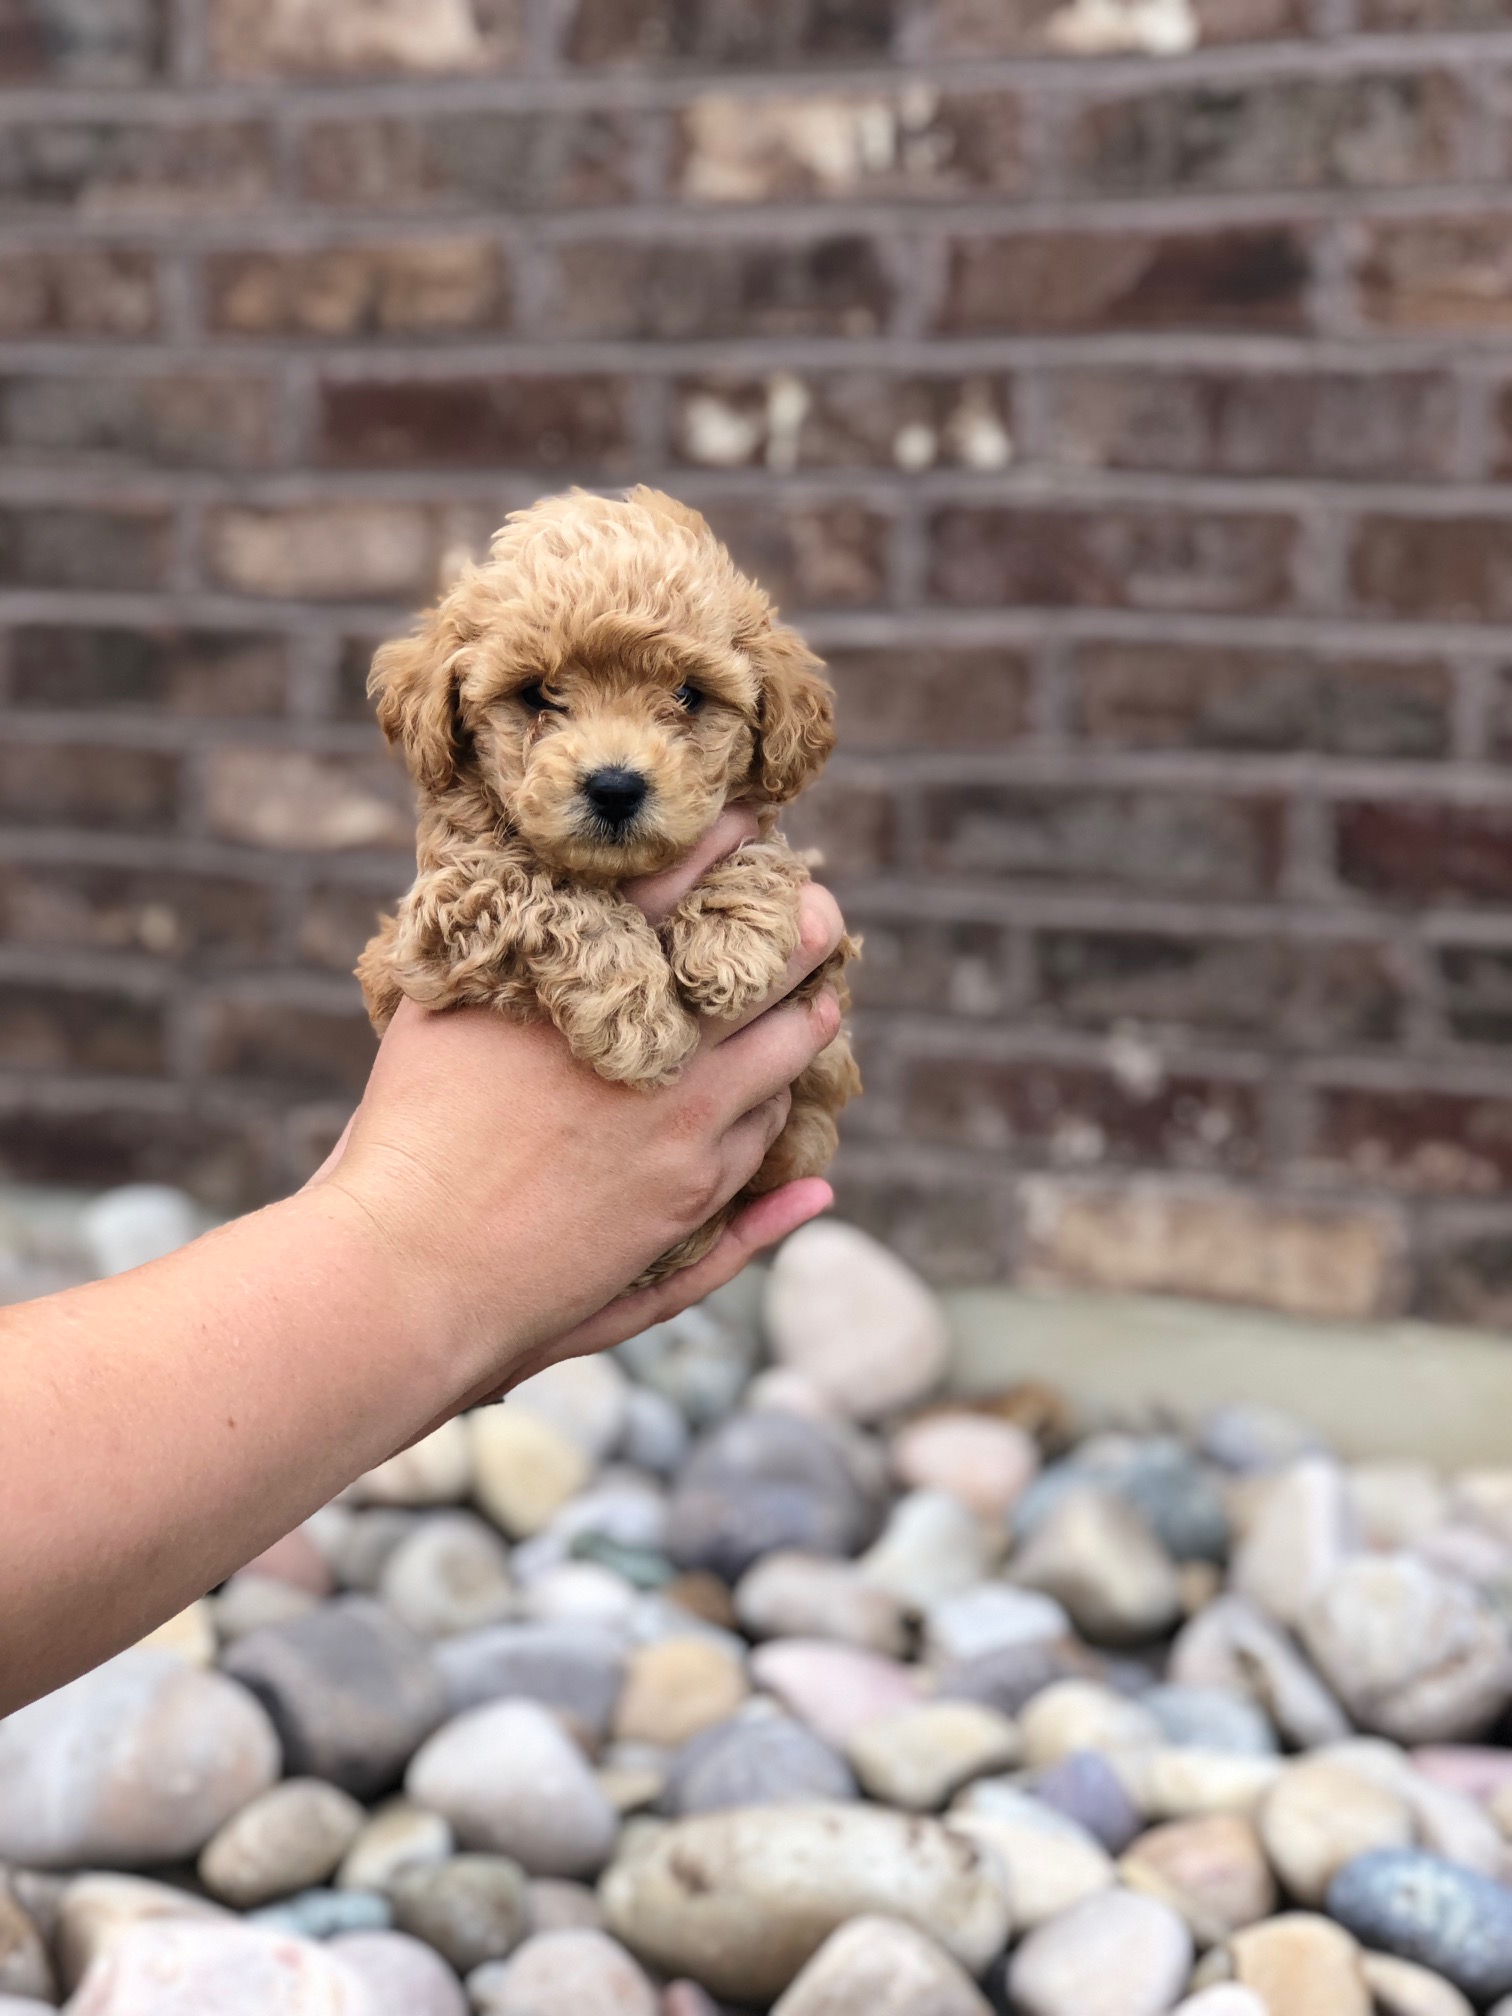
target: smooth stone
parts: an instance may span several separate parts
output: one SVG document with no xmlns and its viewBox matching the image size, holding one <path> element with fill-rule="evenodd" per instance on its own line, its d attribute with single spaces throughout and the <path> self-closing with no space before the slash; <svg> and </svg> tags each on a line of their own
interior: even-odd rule
<svg viewBox="0 0 1512 2016">
<path fill-rule="evenodd" d="M 1276 1888 L 1254 1825 L 1241 1815 L 1215 1814 L 1162 1824 L 1141 1836 L 1119 1863 L 1120 1878 L 1130 1887 L 1158 1898 L 1179 1912 L 1200 1947 L 1219 1944 L 1244 1927 L 1274 1913 L 1277 1903 Z"/>
<path fill-rule="evenodd" d="M 1414 1963 L 1385 1955 L 1367 1953 L 1362 1957 L 1361 1974 L 1375 2004 L 1377 2016 L 1473 2016 L 1471 2004 L 1449 1981 Z"/>
<path fill-rule="evenodd" d="M 101 1873 L 81 1875 L 68 1882 L 59 1902 L 51 1937 L 64 1990 L 75 1989 L 96 1959 L 134 1927 L 148 1922 L 179 1920 L 226 1924 L 234 1922 L 222 1907 L 174 1885 L 118 1874 Z"/>
<path fill-rule="evenodd" d="M 1230 1941 L 1229 1953 L 1239 1984 L 1253 1990 L 1269 2012 L 1285 2011 L 1287 2016 L 1372 2016 L 1371 1998 L 1362 1978 L 1360 1949 L 1349 1934 L 1323 1917 L 1305 1913 L 1292 1913 L 1246 1928 Z"/>
<path fill-rule="evenodd" d="M 454 1718 L 432 1736 L 415 1755 L 406 1774 L 406 1792 L 418 1803 L 444 1815 L 464 1846 L 513 1856 L 530 1874 L 575 1876 L 595 1874 L 612 1853 L 618 1818 L 580 1752 L 547 1709 L 526 1700 L 496 1702 Z"/>
<path fill-rule="evenodd" d="M 964 1501 L 979 1518 L 1005 1520 L 1040 1468 L 1039 1451 L 1032 1437 L 1008 1422 L 964 1411 L 932 1414 L 900 1428 L 891 1443 L 891 1457 L 895 1475 L 904 1488 L 945 1490 Z"/>
<path fill-rule="evenodd" d="M 457 1415 L 409 1447 L 367 1472 L 350 1488 L 353 1502 L 370 1506 L 417 1508 L 458 1504 L 467 1497 L 472 1485 L 472 1462 L 468 1427 L 465 1418 Z"/>
<path fill-rule="evenodd" d="M 669 1585 L 665 1591 L 646 1592 L 640 1597 L 625 1623 L 626 1636 L 631 1645 L 651 1644 L 669 1638 L 701 1637 L 720 1646 L 734 1659 L 746 1660 L 749 1648 L 730 1620 L 729 1625 L 712 1623 L 674 1598 L 671 1591 L 679 1585 Z M 701 1588 L 718 1578 L 698 1576 L 694 1587 Z M 685 1575 L 678 1580 L 684 1589 L 693 1577 Z"/>
<path fill-rule="evenodd" d="M 1393 1551 L 1412 1547 L 1448 1521 L 1453 1507 L 1449 1490 L 1430 1465 L 1404 1460 L 1382 1460 L 1352 1465 L 1345 1476 L 1351 1514 L 1363 1544 L 1373 1551 Z"/>
<path fill-rule="evenodd" d="M 621 1452 L 625 1460 L 660 1477 L 670 1476 L 686 1458 L 689 1444 L 688 1425 L 680 1410 L 664 1395 L 642 1385 L 631 1385 L 627 1391 L 625 1425 L 621 1443 Z"/>
<path fill-rule="evenodd" d="M 490 1960 L 506 1958 L 527 1934 L 532 1924 L 527 1877 L 519 1864 L 505 1856 L 459 1855 L 441 1863 L 407 1867 L 395 1873 L 389 1886 L 395 1925 L 438 1951 L 461 1975 Z"/>
<path fill-rule="evenodd" d="M 363 1932 L 342 1934 L 332 1939 L 327 1950 L 360 1977 L 367 1990 L 374 2016 L 469 2016 L 468 2000 L 454 1972 L 427 1945 L 400 1932 Z"/>
<path fill-rule="evenodd" d="M 1413 1769 L 1431 1782 L 1476 1801 L 1488 1802 L 1506 1788 L 1512 1788 L 1512 1750 L 1486 1745 L 1423 1745 L 1412 1751 L 1410 1761 Z"/>
<path fill-rule="evenodd" d="M 292 1892 L 320 1884 L 334 1872 L 365 1826 L 364 1808 L 338 1787 L 313 1779 L 287 1779 L 258 1796 L 225 1823 L 203 1850 L 198 1863 L 199 1877 L 213 1896 L 236 1909 L 246 1910 Z"/>
<path fill-rule="evenodd" d="M 951 1343 L 943 1307 L 931 1289 L 891 1251 L 853 1226 L 828 1219 L 813 1221 L 783 1242 L 768 1278 L 764 1306 L 767 1333 L 777 1362 L 798 1368 L 817 1385 L 838 1411 L 858 1420 L 872 1421 L 924 1399 L 943 1377 Z"/>
<path fill-rule="evenodd" d="M 248 1924 L 210 1924 L 164 1921 L 139 1925 L 124 1934 L 95 1961 L 68 2009 L 68 2016 L 209 2016 L 324 2016 L 379 2016 L 361 1976 L 323 1946 Z"/>
<path fill-rule="evenodd" d="M 409 1630 L 426 1639 L 453 1636 L 503 1621 L 511 1612 L 515 1598 L 507 1547 L 493 1529 L 471 1514 L 458 1512 L 427 1518 L 390 1556 L 379 1579 L 378 1596 Z"/>
<path fill-rule="evenodd" d="M 50 2003 L 55 2000 L 53 1971 L 47 1944 L 41 1929 L 14 1892 L 4 1872 L 0 1870 L 0 2006 L 5 2000 L 25 1998 Z"/>
<path fill-rule="evenodd" d="M 1097 1894 L 1029 1934 L 1009 1964 L 1007 1981 L 1019 2016 L 1166 2016 L 1185 1985 L 1193 1958 L 1191 1936 L 1179 1915 L 1152 1898 L 1116 1890 Z"/>
<path fill-rule="evenodd" d="M 932 1604 L 980 1584 L 993 1564 L 993 1552 L 982 1524 L 959 1499 L 946 1492 L 917 1491 L 895 1500 L 881 1535 L 854 1565 L 866 1582 L 893 1595 L 905 1608 L 922 1613 Z"/>
<path fill-rule="evenodd" d="M 205 1668 L 213 1666 L 219 1648 L 214 1605 L 209 1598 L 200 1598 L 137 1641 L 136 1649 L 169 1653 L 194 1666 Z"/>
<path fill-rule="evenodd" d="M 1109 1759 L 1134 1803 L 1149 1822 L 1194 1817 L 1202 1814 L 1226 1812 L 1252 1814 L 1279 1774 L 1281 1759 L 1248 1757 L 1231 1753 L 1167 1747 L 1110 1753 Z"/>
<path fill-rule="evenodd" d="M 1141 1704 L 1091 1680 L 1067 1679 L 1054 1682 L 1033 1696 L 1018 1716 L 1026 1763 L 1034 1767 L 1047 1767 L 1078 1751 L 1104 1752 L 1157 1745 L 1163 1740 L 1159 1725 Z"/>
<path fill-rule="evenodd" d="M 339 1588 L 349 1592 L 369 1594 L 375 1592 L 390 1555 L 423 1523 L 420 1511 L 396 1507 L 379 1507 L 355 1512 L 331 1551 L 332 1566 Z"/>
<path fill-rule="evenodd" d="M 316 1609 L 320 1599 L 292 1585 L 243 1570 L 230 1578 L 211 1601 L 217 1638 L 226 1645 L 268 1626 L 292 1622 Z"/>
<path fill-rule="evenodd" d="M 1445 1977 L 1479 2005 L 1512 1992 L 1512 1889 L 1417 1849 L 1372 1851 L 1348 1864 L 1331 1881 L 1326 1899 L 1328 1912 L 1364 1944 L 1413 1961 Z"/>
<path fill-rule="evenodd" d="M 1032 1788 L 1035 1799 L 1081 1825 L 1112 1855 L 1120 1855 L 1143 1829 L 1143 1820 L 1129 1799 L 1120 1779 L 1100 1753 L 1085 1749 L 1071 1753 L 1035 1777 Z"/>
<path fill-rule="evenodd" d="M 1079 1647 L 1058 1643 L 1007 1647 L 941 1668 L 935 1677 L 935 1691 L 940 1697 L 975 1700 L 1011 1716 L 1020 1714 L 1027 1703 L 1049 1687 L 1065 1679 L 1082 1677 L 1096 1662 Z"/>
<path fill-rule="evenodd" d="M 911 1811 L 937 1811 L 965 1784 L 977 1778 L 1010 1769 L 1020 1761 L 1023 1743 L 1014 1723 L 993 1710 L 965 1701 L 932 1701 L 869 1722 L 852 1734 L 846 1754 L 863 1788 L 873 1799 Z"/>
<path fill-rule="evenodd" d="M 298 1937 L 323 1941 L 342 1933 L 388 1930 L 392 1923 L 392 1910 L 388 1899 L 381 1894 L 324 1888 L 313 1888 L 260 1908 L 243 1921 Z"/>
<path fill-rule="evenodd" d="M 720 2007 L 697 1983 L 684 1980 L 669 1983 L 663 1993 L 662 2016 L 723 2016 Z M 0 2009 L 0 2016 L 6 2016 L 6 2012 Z"/>
<path fill-rule="evenodd" d="M 1301 1627 L 1304 1643 L 1320 1671 L 1360 1725 L 1408 1745 L 1458 1739 L 1487 1729 L 1512 1699 L 1512 1642 L 1502 1618 L 1464 1585 L 1442 1577 L 1413 1556 L 1361 1557 L 1345 1564 L 1309 1604 Z"/>
<path fill-rule="evenodd" d="M 326 1553 L 304 1527 L 298 1527 L 282 1537 L 244 1565 L 243 1572 L 285 1582 L 318 1598 L 329 1596 L 334 1588 L 332 1569 Z"/>
<path fill-rule="evenodd" d="M 1493 1816 L 1477 1803 L 1424 1776 L 1402 1749 L 1384 1739 L 1361 1737 L 1318 1753 L 1320 1761 L 1335 1762 L 1397 1797 L 1411 1814 L 1417 1846 L 1500 1881 L 1506 1866 L 1505 1846 Z"/>
<path fill-rule="evenodd" d="M 263 1708 L 235 1681 L 189 1666 L 169 1653 L 130 1651 L 0 1721 L 0 1858 L 46 1868 L 100 1863 L 121 1868 L 151 1865 L 194 1855 L 230 1816 L 276 1780 L 281 1766 L 278 1738 Z"/>
<path fill-rule="evenodd" d="M 599 1472 L 592 1484 L 561 1507 L 544 1530 L 518 1547 L 512 1560 L 517 1579 L 527 1583 L 536 1574 L 574 1557 L 575 1547 L 589 1538 L 610 1542 L 626 1548 L 661 1552 L 665 1550 L 668 1521 L 668 1499 L 661 1482 L 640 1472 L 611 1465 Z"/>
<path fill-rule="evenodd" d="M 1050 1596 L 1001 1583 L 984 1582 L 932 1602 L 924 1613 L 924 1650 L 926 1658 L 938 1665 L 964 1661 L 1017 1645 L 1053 1642 L 1072 1635 L 1071 1621 L 1063 1607 Z"/>
<path fill-rule="evenodd" d="M 663 1799 L 670 1775 L 672 1754 L 665 1746 L 638 1742 L 624 1742 L 610 1745 L 599 1758 L 597 1768 L 598 1783 L 618 1814 L 628 1816 L 647 1811 Z"/>
<path fill-rule="evenodd" d="M 445 1715 L 446 1697 L 441 1677 L 424 1643 L 368 1597 L 350 1596 L 331 1601 L 303 1618 L 248 1635 L 225 1654 L 223 1669 L 251 1689 L 268 1708 L 283 1745 L 286 1768 L 297 1775 L 325 1778 L 364 1800 L 390 1789 L 415 1749 Z"/>
<path fill-rule="evenodd" d="M 1083 1443 L 1072 1456 L 1042 1474 L 1015 1508 L 1014 1526 L 1021 1538 L 1027 1538 L 1072 1494 L 1090 1488 L 1113 1494 L 1137 1512 L 1174 1561 L 1223 1563 L 1229 1550 L 1230 1526 L 1223 1499 L 1212 1475 L 1182 1442 L 1171 1436 L 1138 1437 L 1106 1434 Z"/>
<path fill-rule="evenodd" d="M 1322 1450 L 1316 1431 L 1280 1408 L 1254 1402 L 1224 1404 L 1211 1411 L 1199 1426 L 1198 1445 L 1202 1453 L 1219 1466 L 1242 1475 L 1275 1471 L 1294 1461 Z"/>
<path fill-rule="evenodd" d="M 780 1714 L 740 1718 L 702 1732 L 677 1753 L 664 1796 L 667 1811 L 680 1817 L 726 1809 L 765 1804 L 848 1800 L 857 1796 L 856 1783 L 845 1760 L 804 1725 Z"/>
<path fill-rule="evenodd" d="M 543 1530 L 559 1510 L 588 1483 L 594 1466 L 580 1445 L 535 1415 L 498 1406 L 480 1409 L 467 1416 L 473 1472 L 473 1494 L 480 1508 L 513 1540 L 523 1540 Z"/>
<path fill-rule="evenodd" d="M 770 2002 L 783 1992 L 834 1929 L 868 1912 L 904 1919 L 937 1941 L 972 1975 L 980 1975 L 1007 1943 L 1010 1915 L 1000 1871 L 988 1851 L 931 1820 L 862 1805 L 771 1806 L 675 1821 L 640 1843 L 629 1844 L 606 1873 L 600 1891 L 608 1925 L 649 1965 L 666 1974 L 685 1974 L 717 1994 L 744 2001 Z"/>
<path fill-rule="evenodd" d="M 701 1438 L 680 1474 L 671 1500 L 667 1550 L 679 1568 L 711 1570 L 734 1584 L 758 1558 L 783 1548 L 842 1557 L 854 1555 L 876 1535 L 881 1501 L 858 1481 L 840 1437 L 831 1429 L 787 1413 L 774 1411 L 738 1414 Z"/>
<path fill-rule="evenodd" d="M 636 1380 L 671 1401 L 695 1428 L 725 1417 L 735 1408 L 756 1368 L 760 1350 L 756 1325 L 731 1313 L 718 1298 L 711 1298 L 662 1324 L 655 1325 L 616 1347 L 615 1355 Z"/>
<path fill-rule="evenodd" d="M 784 1639 L 769 1641 L 752 1652 L 749 1671 L 752 1682 L 769 1692 L 825 1741 L 843 1750 L 852 1735 L 868 1723 L 916 1703 L 922 1687 L 917 1669 L 851 1647 L 820 1641 Z"/>
<path fill-rule="evenodd" d="M 468 1984 L 477 2016 L 659 2016 L 659 1999 L 649 1980 L 625 1947 L 601 1931 L 580 1929 L 546 1933 L 531 1938 L 481 1985 L 475 1974 Z"/>
<path fill-rule="evenodd" d="M 575 1929 L 603 1929 L 602 1911 L 594 1890 L 585 1885 L 559 1878 L 534 1878 L 528 1883 L 528 1910 L 531 1929 L 536 1933 Z"/>
<path fill-rule="evenodd" d="M 562 1709 L 600 1738 L 607 1733 L 622 1688 L 627 1654 L 620 1632 L 592 1621 L 502 1624 L 444 1641 L 434 1655 L 454 1714 L 502 1698 L 525 1697 Z"/>
<path fill-rule="evenodd" d="M 801 1371 L 793 1367 L 780 1365 L 766 1367 L 753 1378 L 744 1395 L 744 1406 L 755 1409 L 773 1408 L 786 1410 L 814 1420 L 834 1420 L 839 1418 L 836 1409 L 820 1388 Z"/>
<path fill-rule="evenodd" d="M 455 1838 L 449 1823 L 442 1816 L 404 1799 L 393 1799 L 372 1813 L 341 1863 L 335 1879 L 338 1888 L 387 1891 L 400 1870 L 447 1860 L 455 1851 Z"/>
<path fill-rule="evenodd" d="M 1179 2004 L 1171 2016 L 1272 2016 L 1267 2007 L 1251 1990 L 1232 1984 L 1220 1984 L 1205 1989 Z"/>
<path fill-rule="evenodd" d="M 566 1359 L 549 1366 L 511 1389 L 506 1408 L 530 1414 L 579 1446 L 594 1466 L 602 1462 L 621 1439 L 626 1425 L 630 1387 L 622 1368 L 607 1354 Z"/>
<path fill-rule="evenodd" d="M 636 1648 L 631 1654 L 613 1724 L 616 1739 L 677 1747 L 702 1731 L 727 1720 L 747 1697 L 748 1687 L 743 1667 L 719 1646 L 699 1637 L 666 1639 Z"/>
<path fill-rule="evenodd" d="M 861 1915 L 832 1933 L 774 2007 L 771 2016 L 992 2016 L 991 2007 L 954 1959 L 910 1925 L 886 1916 Z"/>
<path fill-rule="evenodd" d="M 1341 1706 L 1284 1633 L 1247 1600 L 1225 1594 L 1212 1603 L 1182 1630 L 1172 1648 L 1168 1671 L 1169 1681 L 1185 1686 L 1227 1689 L 1253 1699 L 1288 1743 L 1305 1750 L 1348 1738 L 1353 1728 Z"/>
<path fill-rule="evenodd" d="M 1260 1804 L 1257 1816 L 1261 1837 L 1273 1868 L 1292 1899 L 1308 1908 L 1321 1908 L 1332 1877 L 1348 1862 L 1373 1849 L 1407 1847 L 1413 1842 L 1413 1821 L 1407 1806 L 1396 1795 L 1336 1762 L 1311 1757 L 1287 1766 Z"/>
<path fill-rule="evenodd" d="M 1277 1754 L 1278 1746 L 1275 1733 L 1267 1716 L 1252 1700 L 1222 1688 L 1204 1688 L 1164 1684 L 1147 1690 L 1140 1698 L 1141 1706 L 1158 1722 L 1165 1741 L 1172 1745 L 1264 1756 Z"/>
<path fill-rule="evenodd" d="M 1323 1589 L 1348 1556 L 1354 1539 L 1343 1468 L 1324 1457 L 1309 1457 L 1287 1468 L 1268 1481 L 1251 1522 L 1235 1551 L 1230 1570 L 1231 1587 L 1284 1627 L 1297 1629 L 1311 1599 Z"/>
<path fill-rule="evenodd" d="M 1013 1580 L 1055 1598 L 1066 1608 L 1079 1632 L 1095 1643 L 1112 1645 L 1137 1644 L 1158 1636 L 1176 1623 L 1181 1613 L 1180 1585 L 1175 1565 L 1137 1512 L 1110 1493 L 1088 1489 L 1074 1493 L 1055 1509 L 1012 1560 Z"/>
<path fill-rule="evenodd" d="M 903 1605 L 890 1591 L 865 1580 L 857 1564 L 788 1550 L 775 1553 L 752 1565 L 734 1591 L 735 1613 L 743 1630 L 753 1639 L 781 1637 L 826 1638 L 897 1658 L 907 1650 L 908 1636 Z"/>
<path fill-rule="evenodd" d="M 957 1800 L 946 1819 L 949 1826 L 989 1847 L 1004 1873 L 1016 1931 L 1030 1929 L 1052 1919 L 1115 1884 L 1116 1872 L 1111 1858 L 1087 1830 L 1007 1781 L 978 1781 Z"/>
<path fill-rule="evenodd" d="M 199 1205 L 183 1191 L 167 1184 L 135 1183 L 115 1187 L 96 1197 L 83 1209 L 78 1222 L 79 1233 L 97 1276 L 114 1276 L 159 1259 L 200 1237 L 212 1222 Z"/>
</svg>

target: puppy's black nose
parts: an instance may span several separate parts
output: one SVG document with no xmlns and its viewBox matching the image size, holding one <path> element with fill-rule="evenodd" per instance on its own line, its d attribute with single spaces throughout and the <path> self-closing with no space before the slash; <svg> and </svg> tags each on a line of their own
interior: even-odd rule
<svg viewBox="0 0 1512 2016">
<path fill-rule="evenodd" d="M 631 769 L 616 766 L 599 769 L 588 776 L 583 785 L 583 793 L 599 818 L 612 827 L 622 827 L 632 820 L 647 796 L 647 782 L 641 774 Z"/>
</svg>

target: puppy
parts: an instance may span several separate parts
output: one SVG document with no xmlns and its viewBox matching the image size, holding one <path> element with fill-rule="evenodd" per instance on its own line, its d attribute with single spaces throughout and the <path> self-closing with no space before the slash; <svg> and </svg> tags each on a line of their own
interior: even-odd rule
<svg viewBox="0 0 1512 2016">
<path fill-rule="evenodd" d="M 381 1033 L 404 995 L 432 1009 L 468 1002 L 551 1019 L 578 1058 L 611 1081 L 651 1087 L 674 1079 L 698 1043 L 698 1016 L 737 1018 L 774 988 L 798 944 L 798 896 L 808 869 L 775 831 L 776 810 L 818 774 L 834 743 L 832 696 L 818 661 L 694 511 L 649 488 L 616 502 L 576 491 L 513 514 L 495 538 L 487 564 L 467 567 L 413 635 L 378 649 L 368 686 L 384 733 L 402 752 L 420 794 L 416 883 L 365 950 L 356 970 L 372 1022 Z M 741 1201 L 827 1167 L 836 1146 L 835 1116 L 861 1084 L 843 1031 L 795 1083 L 788 1123 L 744 1193 L 647 1270 L 646 1282 L 691 1264 L 711 1247 Z M 716 865 L 658 929 L 619 892 L 622 882 L 666 867 L 690 848 L 731 800 L 755 803 L 763 836 Z M 858 948 L 847 939 L 801 993 L 834 983 L 848 1006 L 841 969 Z"/>
</svg>

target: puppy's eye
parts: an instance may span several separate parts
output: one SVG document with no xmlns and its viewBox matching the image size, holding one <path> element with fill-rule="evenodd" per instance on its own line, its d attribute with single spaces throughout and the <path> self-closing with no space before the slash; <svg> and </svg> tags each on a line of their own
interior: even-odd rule
<svg viewBox="0 0 1512 2016">
<path fill-rule="evenodd" d="M 673 697 L 682 708 L 689 713 L 695 713 L 703 706 L 705 697 L 701 690 L 691 684 L 684 684 L 677 689 Z"/>
<path fill-rule="evenodd" d="M 549 699 L 541 682 L 534 681 L 518 689 L 516 697 L 527 710 L 537 714 L 549 711 L 559 712 L 563 710 L 560 705 Z"/>
</svg>

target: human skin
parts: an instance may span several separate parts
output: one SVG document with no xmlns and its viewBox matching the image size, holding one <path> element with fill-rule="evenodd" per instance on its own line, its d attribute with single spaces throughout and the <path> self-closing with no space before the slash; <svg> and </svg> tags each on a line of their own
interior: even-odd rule
<svg viewBox="0 0 1512 2016">
<path fill-rule="evenodd" d="M 836 1033 L 840 1012 L 832 994 L 794 1003 L 785 995 L 830 954 L 843 929 L 834 901 L 817 885 L 804 891 L 802 943 L 777 991 L 743 1022 L 710 1026 L 679 1082 L 651 1092 L 609 1084 L 573 1060 L 554 1029 L 473 1009 L 430 1015 L 406 1003 L 382 1041 L 359 1110 L 331 1158 L 302 1191 L 132 1272 L 0 1312 L 0 1714 L 53 1688 L 135 1640 L 259 1553 L 363 1472 L 442 1421 L 562 1358 L 601 1350 L 691 1304 L 831 1201 L 823 1181 L 796 1182 L 749 1205 L 700 1265 L 629 1296 L 624 1285 L 746 1183 L 786 1119 L 789 1084 Z M 679 866 L 627 889 L 654 919 L 755 825 L 732 811 Z"/>
</svg>

